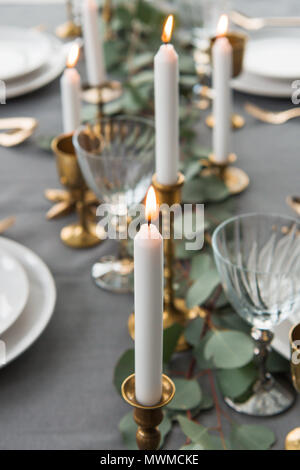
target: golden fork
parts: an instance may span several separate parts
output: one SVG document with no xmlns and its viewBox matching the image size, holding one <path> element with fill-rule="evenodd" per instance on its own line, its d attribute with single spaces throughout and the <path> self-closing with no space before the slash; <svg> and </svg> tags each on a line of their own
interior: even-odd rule
<svg viewBox="0 0 300 470">
<path fill-rule="evenodd" d="M 8 217 L 0 221 L 0 234 L 1 234 L 13 225 L 14 225 L 15 221 L 15 217 Z"/>
<path fill-rule="evenodd" d="M 261 121 L 272 124 L 282 124 L 293 118 L 300 117 L 300 107 L 297 107 L 282 111 L 276 112 L 265 110 L 257 106 L 250 103 L 245 103 L 245 110 L 251 115 Z"/>
<path fill-rule="evenodd" d="M 250 17 L 238 11 L 230 11 L 230 18 L 232 22 L 241 27 L 248 30 L 259 30 L 265 27 L 293 27 L 300 26 L 300 17 L 274 17 L 258 18 Z"/>
</svg>

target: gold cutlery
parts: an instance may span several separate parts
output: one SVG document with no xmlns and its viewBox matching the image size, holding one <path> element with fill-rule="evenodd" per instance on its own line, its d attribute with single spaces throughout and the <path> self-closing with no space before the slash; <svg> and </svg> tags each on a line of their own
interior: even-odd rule
<svg viewBox="0 0 300 470">
<path fill-rule="evenodd" d="M 15 221 L 15 217 L 8 217 L 0 221 L 0 233 L 2 234 L 4 232 L 13 225 L 14 225 Z"/>
<path fill-rule="evenodd" d="M 288 196 L 286 200 L 287 204 L 300 216 L 300 196 Z"/>
<path fill-rule="evenodd" d="M 259 30 L 265 27 L 296 27 L 300 26 L 300 17 L 268 17 L 264 18 L 254 17 L 250 17 L 238 11 L 230 11 L 230 18 L 233 23 L 245 29 L 250 30 Z"/>
<path fill-rule="evenodd" d="M 24 141 L 31 136 L 37 126 L 37 120 L 33 118 L 27 117 L 18 117 L 16 118 L 6 118 L 0 119 L 0 131 L 7 131 L 5 132 L 0 132 L 0 145 L 6 147 L 10 147 L 18 145 Z"/>
<path fill-rule="evenodd" d="M 251 115 L 261 121 L 272 124 L 282 124 L 293 118 L 300 117 L 300 107 L 291 108 L 287 110 L 277 112 L 275 111 L 271 111 L 265 110 L 257 106 L 250 103 L 245 103 L 245 110 Z"/>
</svg>

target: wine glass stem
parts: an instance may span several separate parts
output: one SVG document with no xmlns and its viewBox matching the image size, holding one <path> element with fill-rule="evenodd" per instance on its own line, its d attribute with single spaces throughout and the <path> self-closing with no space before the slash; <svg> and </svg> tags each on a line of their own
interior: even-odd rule
<svg viewBox="0 0 300 470">
<path fill-rule="evenodd" d="M 258 367 L 259 375 L 259 379 L 256 387 L 261 387 L 266 388 L 271 385 L 272 381 L 271 375 L 267 371 L 266 363 L 270 349 L 270 345 L 274 336 L 272 332 L 267 330 L 263 330 L 256 328 L 252 328 L 251 335 L 255 342 L 254 353 Z"/>
</svg>

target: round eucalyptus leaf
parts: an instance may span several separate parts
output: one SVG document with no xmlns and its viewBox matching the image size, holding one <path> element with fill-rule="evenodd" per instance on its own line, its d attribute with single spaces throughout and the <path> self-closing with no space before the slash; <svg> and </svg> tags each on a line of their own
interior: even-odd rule
<svg viewBox="0 0 300 470">
<path fill-rule="evenodd" d="M 274 444 L 275 440 L 275 436 L 272 430 L 264 426 L 254 425 L 233 425 L 230 438 L 234 446 L 235 450 L 267 450 Z"/>
<path fill-rule="evenodd" d="M 237 398 L 244 394 L 255 381 L 258 375 L 257 369 L 252 362 L 241 368 L 233 369 L 224 369 L 217 372 L 217 380 L 220 388 L 223 395 L 233 399 Z"/>
<path fill-rule="evenodd" d="M 170 410 L 187 410 L 195 408 L 200 405 L 202 398 L 202 392 L 200 386 L 196 380 L 188 380 L 181 378 L 173 379 L 176 389 L 175 395 L 173 399 L 167 406 Z"/>
<path fill-rule="evenodd" d="M 184 335 L 187 342 L 192 346 L 196 347 L 199 343 L 201 339 L 201 335 L 205 321 L 202 317 L 198 317 L 197 318 L 189 323 L 184 332 Z"/>
<path fill-rule="evenodd" d="M 206 359 L 212 359 L 216 367 L 223 369 L 231 369 L 241 367 L 249 363 L 253 357 L 254 350 L 252 341 L 250 337 L 242 332 L 234 331 L 225 331 L 215 330 L 205 346 L 204 353 Z"/>
<path fill-rule="evenodd" d="M 200 273 L 198 278 L 196 282 L 190 287 L 187 293 L 186 301 L 188 308 L 191 308 L 195 306 L 203 304 L 209 297 L 220 282 L 219 276 L 216 270 L 212 268 L 212 270 L 205 272 Z"/>
</svg>

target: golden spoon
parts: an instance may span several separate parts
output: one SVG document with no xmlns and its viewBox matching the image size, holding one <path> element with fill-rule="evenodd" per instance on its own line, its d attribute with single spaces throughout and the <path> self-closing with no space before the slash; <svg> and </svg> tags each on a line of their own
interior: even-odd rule
<svg viewBox="0 0 300 470">
<path fill-rule="evenodd" d="M 245 103 L 245 110 L 251 115 L 261 121 L 272 124 L 282 124 L 293 118 L 300 117 L 300 107 L 293 108 L 283 111 L 276 112 L 265 110 L 257 106 L 250 103 Z"/>
</svg>

